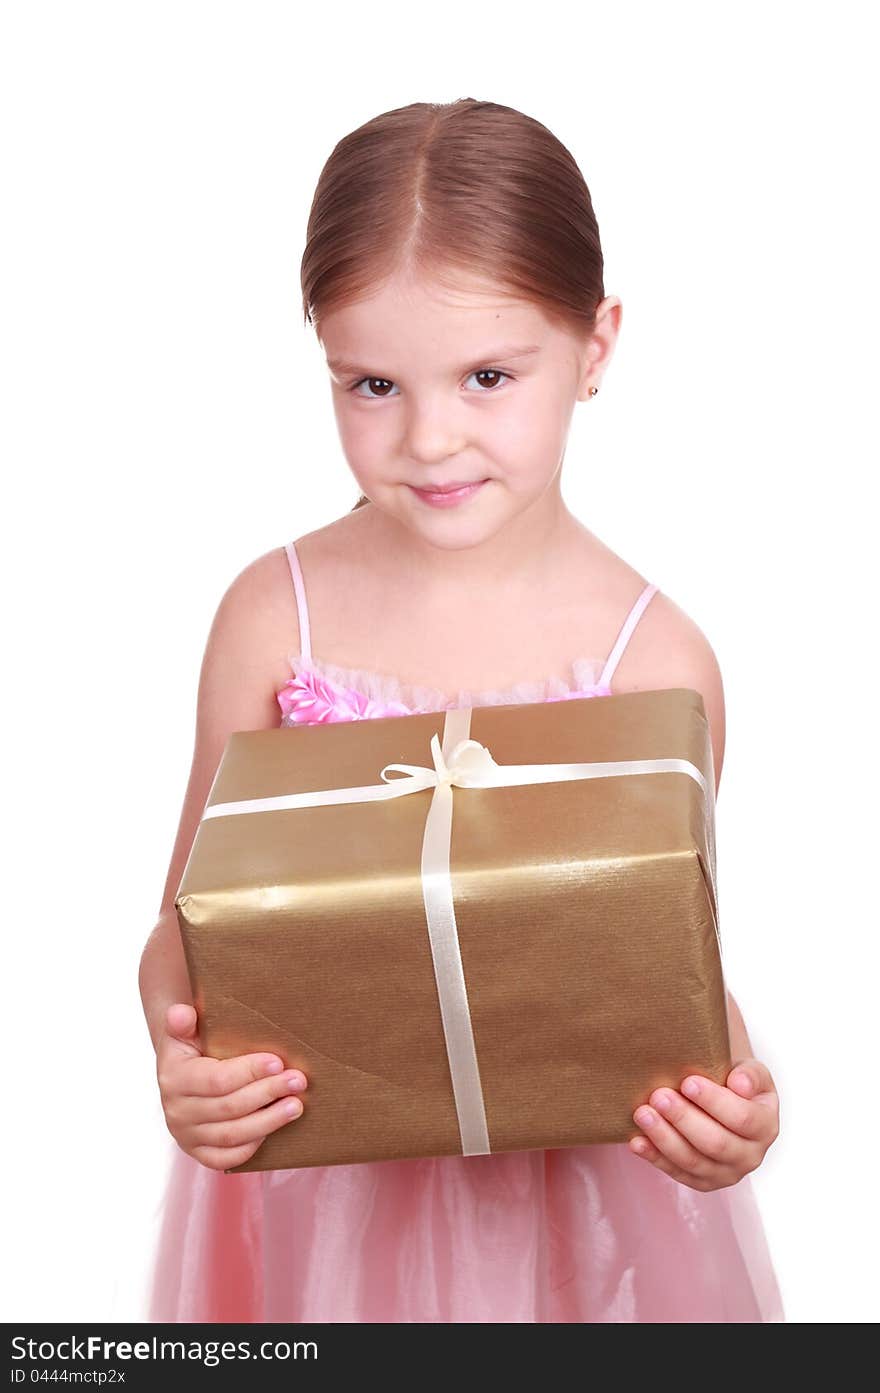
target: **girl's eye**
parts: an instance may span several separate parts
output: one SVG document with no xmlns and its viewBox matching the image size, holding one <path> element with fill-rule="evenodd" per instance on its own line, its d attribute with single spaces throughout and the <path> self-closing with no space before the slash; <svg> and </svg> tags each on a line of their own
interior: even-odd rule
<svg viewBox="0 0 880 1393">
<path fill-rule="evenodd" d="M 380 385 L 384 387 L 391 387 L 395 385 L 388 380 L 374 377 L 365 377 L 354 383 L 349 390 L 356 394 L 364 396 L 368 399 L 381 399 L 390 394 L 382 390 L 375 396 L 372 389 L 374 384 Z M 483 369 L 472 372 L 469 377 L 484 378 L 488 377 L 496 380 L 482 385 L 482 395 L 498 390 L 498 379 L 505 378 L 513 379 L 513 374 L 494 369 Z M 358 390 L 363 384 L 368 384 L 370 388 L 369 393 L 359 394 Z"/>
</svg>

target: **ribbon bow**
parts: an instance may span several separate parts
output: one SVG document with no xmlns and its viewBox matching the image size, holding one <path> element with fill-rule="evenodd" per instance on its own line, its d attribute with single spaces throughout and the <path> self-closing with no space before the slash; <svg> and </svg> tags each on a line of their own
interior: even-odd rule
<svg viewBox="0 0 880 1393">
<path fill-rule="evenodd" d="M 476 740 L 468 738 L 459 740 L 451 750 L 447 761 L 443 755 L 438 735 L 436 733 L 431 737 L 430 747 L 435 767 L 395 763 L 387 765 L 381 771 L 382 781 L 398 785 L 408 783 L 408 787 L 401 788 L 400 792 L 405 793 L 436 786 L 455 785 L 462 787 L 485 787 L 487 783 L 494 782 L 492 771 L 498 771 L 500 767 L 486 747 Z M 395 770 L 410 776 L 408 780 L 387 779 L 386 770 Z"/>
</svg>

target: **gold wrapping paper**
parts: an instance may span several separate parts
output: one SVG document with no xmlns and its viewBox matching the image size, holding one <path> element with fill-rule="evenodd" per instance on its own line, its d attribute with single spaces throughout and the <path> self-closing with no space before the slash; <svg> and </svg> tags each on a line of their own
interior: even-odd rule
<svg viewBox="0 0 880 1393">
<path fill-rule="evenodd" d="M 472 708 L 469 733 L 501 765 L 673 758 L 690 761 L 702 774 L 711 796 L 681 772 L 656 772 L 492 788 L 454 788 L 450 860 L 454 910 L 492 1152 L 623 1141 L 638 1133 L 631 1113 L 659 1084 L 677 1088 L 688 1071 L 724 1082 L 731 1063 L 714 880 L 714 776 L 708 726 L 701 696 L 686 688 L 567 701 Z M 462 1145 L 422 894 L 420 862 L 430 788 L 385 800 L 204 818 L 199 827 L 175 901 L 203 1046 L 215 1058 L 269 1050 L 309 1079 L 303 1115 L 270 1135 L 236 1172 L 462 1153 Z M 238 733 L 229 738 L 206 805 L 376 783 L 387 764 L 430 765 L 430 737 L 443 733 L 445 712 Z"/>
</svg>

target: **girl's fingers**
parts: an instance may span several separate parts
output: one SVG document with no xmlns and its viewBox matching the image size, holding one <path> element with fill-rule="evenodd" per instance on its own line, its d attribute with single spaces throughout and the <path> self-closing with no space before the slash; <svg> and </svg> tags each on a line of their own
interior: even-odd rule
<svg viewBox="0 0 880 1393">
<path fill-rule="evenodd" d="M 284 1070 L 284 1062 L 274 1055 L 253 1053 L 220 1060 L 206 1056 L 187 1062 L 186 1095 L 193 1097 L 217 1098 L 230 1094 L 258 1080 L 272 1078 Z"/>
<path fill-rule="evenodd" d="M 660 1114 L 657 1110 L 650 1107 L 639 1107 L 634 1115 L 634 1120 L 654 1147 L 662 1156 L 693 1175 L 704 1174 L 709 1164 L 706 1157 L 688 1141 L 668 1122 Z"/>
<path fill-rule="evenodd" d="M 231 1169 L 249 1160 L 262 1143 L 262 1139 L 257 1143 L 252 1143 L 245 1146 L 223 1150 L 211 1147 L 195 1147 L 191 1152 L 193 1158 L 203 1165 L 211 1169 L 220 1171 Z"/>
<path fill-rule="evenodd" d="M 719 1188 L 736 1183 L 739 1177 L 736 1173 L 714 1165 L 710 1174 L 698 1175 L 675 1164 L 642 1137 L 629 1142 L 629 1149 L 675 1181 L 700 1191 Z"/>
<path fill-rule="evenodd" d="M 193 1152 L 198 1152 L 202 1148 L 226 1150 L 255 1142 L 259 1143 L 268 1135 L 295 1120 L 303 1112 L 302 1100 L 292 1097 L 278 1100 L 269 1106 L 243 1117 L 221 1122 L 207 1122 L 194 1126 Z"/>
<path fill-rule="evenodd" d="M 701 1110 L 715 1119 L 730 1131 L 747 1140 L 758 1140 L 767 1129 L 769 1111 L 775 1118 L 778 1110 L 778 1098 L 774 1090 L 751 1098 L 743 1097 L 729 1088 L 699 1075 L 689 1075 L 682 1081 L 681 1092 Z"/>
<path fill-rule="evenodd" d="M 634 1118 L 656 1148 L 668 1159 L 695 1175 L 707 1175 L 714 1166 L 749 1167 L 754 1145 L 731 1131 L 673 1090 L 664 1088 L 656 1090 L 651 1096 L 652 1107 L 637 1108 Z"/>
<path fill-rule="evenodd" d="M 191 1057 L 197 1057 L 202 1054 L 198 1034 L 198 1017 L 196 1009 L 193 1005 L 185 1003 L 176 1003 L 169 1006 L 166 1011 L 165 1024 L 166 1033 L 170 1047 L 180 1054 Z"/>
<path fill-rule="evenodd" d="M 221 1097 L 186 1097 L 184 1103 L 187 1113 L 196 1124 L 238 1119 L 250 1114 L 280 1098 L 298 1095 L 305 1091 L 308 1082 L 299 1070 L 291 1070 L 257 1080 Z"/>
</svg>

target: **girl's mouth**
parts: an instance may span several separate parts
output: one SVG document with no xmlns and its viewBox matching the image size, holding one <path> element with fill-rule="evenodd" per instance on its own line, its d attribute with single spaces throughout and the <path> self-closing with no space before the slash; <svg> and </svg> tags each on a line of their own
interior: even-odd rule
<svg viewBox="0 0 880 1393">
<path fill-rule="evenodd" d="M 483 480 L 475 483 L 442 493 L 418 488 L 411 486 L 413 492 L 423 501 L 432 506 L 439 507 L 452 507 L 476 494 L 488 480 Z"/>
</svg>

